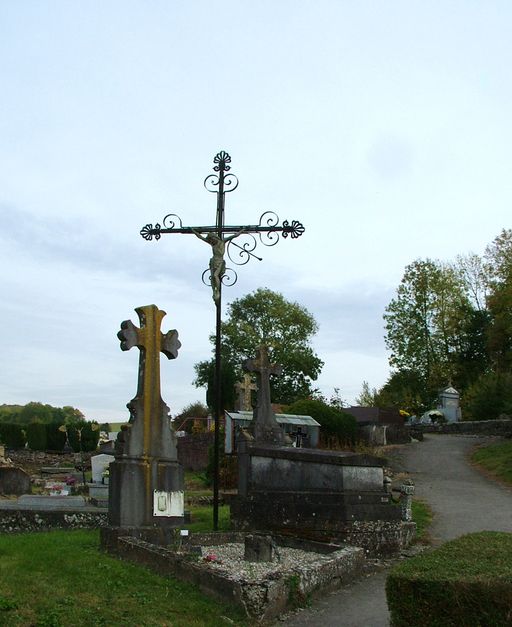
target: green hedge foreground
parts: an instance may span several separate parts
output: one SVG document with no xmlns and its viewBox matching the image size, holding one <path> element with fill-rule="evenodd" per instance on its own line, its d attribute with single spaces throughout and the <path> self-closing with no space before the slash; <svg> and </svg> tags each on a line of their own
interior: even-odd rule
<svg viewBox="0 0 512 627">
<path fill-rule="evenodd" d="M 392 627 L 498 627 L 512 624 L 512 533 L 485 532 L 466 535 L 445 544 L 439 548 L 402 562 L 391 571 L 386 583 L 386 592 Z"/>
</svg>

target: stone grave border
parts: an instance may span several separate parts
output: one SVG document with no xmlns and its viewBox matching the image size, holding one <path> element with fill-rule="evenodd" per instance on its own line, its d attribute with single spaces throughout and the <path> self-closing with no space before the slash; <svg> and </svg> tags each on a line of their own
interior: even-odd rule
<svg viewBox="0 0 512 627">
<path fill-rule="evenodd" d="M 290 609 L 302 604 L 312 596 L 336 589 L 360 576 L 365 563 L 364 548 L 302 540 L 292 537 L 272 535 L 278 547 L 298 548 L 324 556 L 330 553 L 331 559 L 306 564 L 297 564 L 292 568 L 256 582 L 242 579 L 235 574 L 231 577 L 211 569 L 193 552 L 180 552 L 160 545 L 152 544 L 133 536 L 120 536 L 115 528 L 101 528 L 102 546 L 107 552 L 132 562 L 143 565 L 163 576 L 171 576 L 194 584 L 204 593 L 228 603 L 235 603 L 244 610 L 248 617 L 260 621 L 267 621 Z M 234 542 L 243 543 L 246 534 L 242 532 L 220 532 L 191 535 L 188 546 L 213 546 Z"/>
<path fill-rule="evenodd" d="M 53 510 L 13 509 L 0 509 L 0 533 L 18 533 L 40 531 L 50 531 L 56 529 L 76 529 L 80 528 L 95 529 L 107 525 L 107 510 L 99 511 L 95 508 L 76 510 L 57 509 Z"/>
</svg>

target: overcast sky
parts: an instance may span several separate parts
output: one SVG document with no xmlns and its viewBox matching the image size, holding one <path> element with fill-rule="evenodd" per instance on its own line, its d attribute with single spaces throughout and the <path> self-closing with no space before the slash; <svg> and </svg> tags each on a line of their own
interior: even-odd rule
<svg viewBox="0 0 512 627">
<path fill-rule="evenodd" d="M 159 221 L 168 213 L 179 213 L 185 225 L 208 224 L 215 220 L 215 197 L 202 186 L 218 150 L 228 150 L 241 185 L 225 199 L 227 224 L 257 223 L 262 212 L 273 209 L 282 220 L 300 219 L 307 231 L 299 240 L 281 240 L 275 248 L 258 247 L 262 262 L 254 260 L 238 270 L 238 284 L 224 290 L 224 303 L 264 286 L 306 306 L 321 326 L 313 347 L 326 364 L 317 385 L 328 397 L 336 386 L 350 403 L 360 391 L 363 380 L 379 388 L 389 375 L 382 316 L 409 262 L 424 257 L 452 260 L 457 253 L 480 252 L 504 228 L 510 228 L 512 111 L 512 4 L 508 1 L 350 1 L 346 0 L 172 1 L 4 1 L 0 3 L 0 251 L 2 355 L 0 404 L 35 401 L 79 407 L 90 420 L 127 420 L 126 403 L 135 395 L 138 351 L 121 352 L 116 335 L 122 319 L 138 322 L 134 307 L 154 303 L 167 312 L 162 329 L 178 328 L 182 345 L 178 360 L 162 360 L 163 396 L 174 415 L 190 402 L 204 399 L 204 391 L 193 388 L 194 363 L 210 357 L 209 335 L 214 329 L 215 313 L 210 291 L 200 280 L 210 255 L 209 247 L 192 236 L 165 236 L 158 242 L 144 242 L 138 233 L 143 225 Z"/>
</svg>

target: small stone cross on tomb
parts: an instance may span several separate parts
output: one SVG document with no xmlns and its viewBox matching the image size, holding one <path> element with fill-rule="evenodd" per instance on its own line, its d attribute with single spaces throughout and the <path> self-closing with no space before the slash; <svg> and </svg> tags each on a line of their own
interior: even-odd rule
<svg viewBox="0 0 512 627">
<path fill-rule="evenodd" d="M 258 389 L 257 385 L 253 383 L 249 374 L 244 374 L 243 381 L 235 383 L 235 388 L 237 392 L 238 396 L 237 401 L 237 411 L 252 411 L 252 398 L 251 391 L 257 391 Z"/>
<path fill-rule="evenodd" d="M 285 436 L 277 421 L 271 405 L 270 382 L 270 375 L 279 375 L 282 371 L 282 367 L 278 365 L 270 363 L 268 355 L 268 346 L 262 345 L 257 350 L 255 359 L 246 360 L 243 365 L 244 370 L 256 373 L 258 387 L 256 407 L 254 411 L 253 426 L 253 434 L 256 442 L 261 443 L 280 445 L 285 444 Z"/>
</svg>

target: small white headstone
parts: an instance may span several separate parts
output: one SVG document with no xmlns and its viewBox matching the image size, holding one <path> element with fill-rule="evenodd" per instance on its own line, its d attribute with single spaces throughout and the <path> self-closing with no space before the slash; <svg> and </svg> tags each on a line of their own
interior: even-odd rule
<svg viewBox="0 0 512 627">
<path fill-rule="evenodd" d="M 101 454 L 91 457 L 92 477 L 92 483 L 102 483 L 102 478 L 103 474 L 108 468 L 111 462 L 113 462 L 116 458 L 112 455 L 104 454 Z"/>
</svg>

